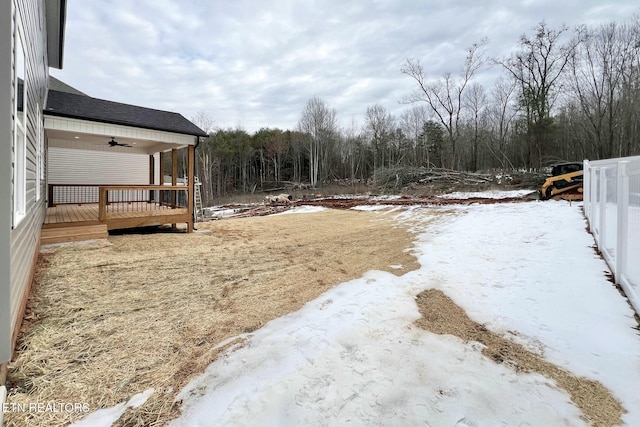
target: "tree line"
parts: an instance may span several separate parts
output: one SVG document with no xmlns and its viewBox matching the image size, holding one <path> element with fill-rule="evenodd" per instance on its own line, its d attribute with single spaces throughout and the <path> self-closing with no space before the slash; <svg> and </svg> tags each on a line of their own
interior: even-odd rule
<svg viewBox="0 0 640 427">
<path fill-rule="evenodd" d="M 193 121 L 211 133 L 197 147 L 197 175 L 201 178 L 204 203 L 211 203 L 216 197 L 277 187 L 282 182 L 305 182 L 314 187 L 334 180 L 369 181 L 376 169 L 403 166 L 438 167 L 471 171 L 493 169 L 540 169 L 558 161 L 608 158 L 640 154 L 640 17 L 636 16 L 628 22 L 579 27 L 570 31 L 566 26 L 552 27 L 541 21 L 532 33 L 522 35 L 514 52 L 507 58 L 488 58 L 485 54 L 487 39 L 468 47 L 461 71 L 437 76 L 429 75 L 419 59 L 408 58 L 398 70 L 414 83 L 414 90 L 400 100 L 406 107 L 399 116 L 393 116 L 383 105 L 373 104 L 364 109 L 364 125 L 341 125 L 334 108 L 317 96 L 310 99 L 302 111 L 296 129 L 263 128 L 252 134 L 240 129 L 214 129 L 214 121 L 202 112 Z M 478 72 L 489 67 L 498 67 L 502 74 L 490 88 L 477 81 Z"/>
</svg>

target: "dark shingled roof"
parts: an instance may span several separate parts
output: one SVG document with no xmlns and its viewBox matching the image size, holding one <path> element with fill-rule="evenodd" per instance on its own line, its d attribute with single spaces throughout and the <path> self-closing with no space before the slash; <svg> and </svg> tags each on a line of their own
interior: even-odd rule
<svg viewBox="0 0 640 427">
<path fill-rule="evenodd" d="M 48 86 L 49 90 L 54 90 L 63 92 L 74 93 L 78 95 L 87 95 L 79 90 L 65 83 L 50 75 L 49 76 L 49 82 Z"/>
<path fill-rule="evenodd" d="M 94 98 L 84 95 L 54 90 L 49 90 L 45 114 L 55 116 L 66 117 L 141 128 L 164 131 L 196 136 L 207 136 L 207 133 L 180 114 L 120 103 Z"/>
</svg>

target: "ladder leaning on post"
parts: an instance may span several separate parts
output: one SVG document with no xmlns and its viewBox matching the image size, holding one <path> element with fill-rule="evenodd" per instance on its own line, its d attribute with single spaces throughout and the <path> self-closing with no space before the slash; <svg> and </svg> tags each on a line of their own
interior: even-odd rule
<svg viewBox="0 0 640 427">
<path fill-rule="evenodd" d="M 198 177 L 194 175 L 194 222 L 198 222 L 202 217 L 202 212 L 203 208 L 200 188 L 201 184 Z"/>
</svg>

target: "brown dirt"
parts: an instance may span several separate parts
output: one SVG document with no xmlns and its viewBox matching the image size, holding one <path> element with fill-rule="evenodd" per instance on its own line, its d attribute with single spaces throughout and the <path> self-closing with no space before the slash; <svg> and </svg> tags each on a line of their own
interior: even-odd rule
<svg viewBox="0 0 640 427">
<path fill-rule="evenodd" d="M 303 200 L 297 201 L 291 206 L 300 206 L 304 205 L 313 206 L 321 206 L 339 209 L 349 209 L 356 206 L 369 205 L 391 205 L 395 206 L 410 205 L 438 206 L 459 205 L 511 203 L 530 202 L 535 199 L 531 197 L 512 197 L 499 199 L 479 197 L 475 197 L 463 199 L 447 198 L 441 198 L 433 196 L 423 196 L 419 197 L 409 196 L 402 196 L 395 199 L 385 199 L 381 200 L 373 199 L 351 198 L 323 198 L 315 200 Z"/>
<path fill-rule="evenodd" d="M 517 372 L 528 373 L 535 372 L 555 381 L 558 386 L 568 392 L 573 402 L 582 412 L 585 421 L 594 426 L 611 426 L 623 424 L 621 417 L 626 411 L 622 406 L 601 383 L 581 377 L 577 377 L 547 361 L 540 355 L 534 354 L 522 346 L 492 332 L 469 318 L 465 312 L 440 290 L 430 289 L 420 293 L 416 299 L 422 317 L 416 321 L 416 325 L 436 334 L 445 334 L 457 336 L 465 342 L 476 341 L 484 345 L 482 353 L 497 363 L 509 366 Z"/>
<path fill-rule="evenodd" d="M 337 284 L 356 277 L 371 269 L 385 270 L 400 275 L 418 267 L 416 260 L 406 249 L 412 247 L 412 234 L 389 219 L 369 212 L 331 210 L 318 213 L 249 218 L 198 224 L 198 229 L 209 229 L 211 234 L 159 234 L 110 236 L 108 244 L 65 246 L 44 255 L 18 343 L 16 360 L 8 368 L 9 403 L 58 402 L 88 402 L 91 411 L 113 406 L 152 386 L 156 391 L 142 408 L 127 411 L 117 426 L 161 426 L 179 413 L 179 405 L 174 402 L 175 395 L 190 379 L 199 374 L 227 347 L 242 344 L 241 338 L 222 348 L 214 348 L 224 340 L 258 329 L 268 321 L 292 312 Z M 81 418 L 83 413 L 6 413 L 7 426 L 60 426 Z M 403 265 L 399 270 L 390 265 Z"/>
</svg>

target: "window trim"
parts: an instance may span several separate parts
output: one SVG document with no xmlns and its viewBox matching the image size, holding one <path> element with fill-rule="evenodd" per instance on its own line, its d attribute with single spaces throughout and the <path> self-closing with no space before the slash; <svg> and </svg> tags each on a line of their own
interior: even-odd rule
<svg viewBox="0 0 640 427">
<path fill-rule="evenodd" d="M 27 196 L 26 173 L 27 133 L 28 106 L 27 77 L 27 60 L 22 27 L 19 17 L 16 15 L 16 23 L 14 41 L 14 60 L 13 64 L 14 72 L 14 120 L 13 145 L 13 227 L 15 228 L 26 216 L 26 202 Z M 18 112 L 19 81 L 21 77 L 23 81 L 22 90 L 22 112 Z"/>
</svg>

